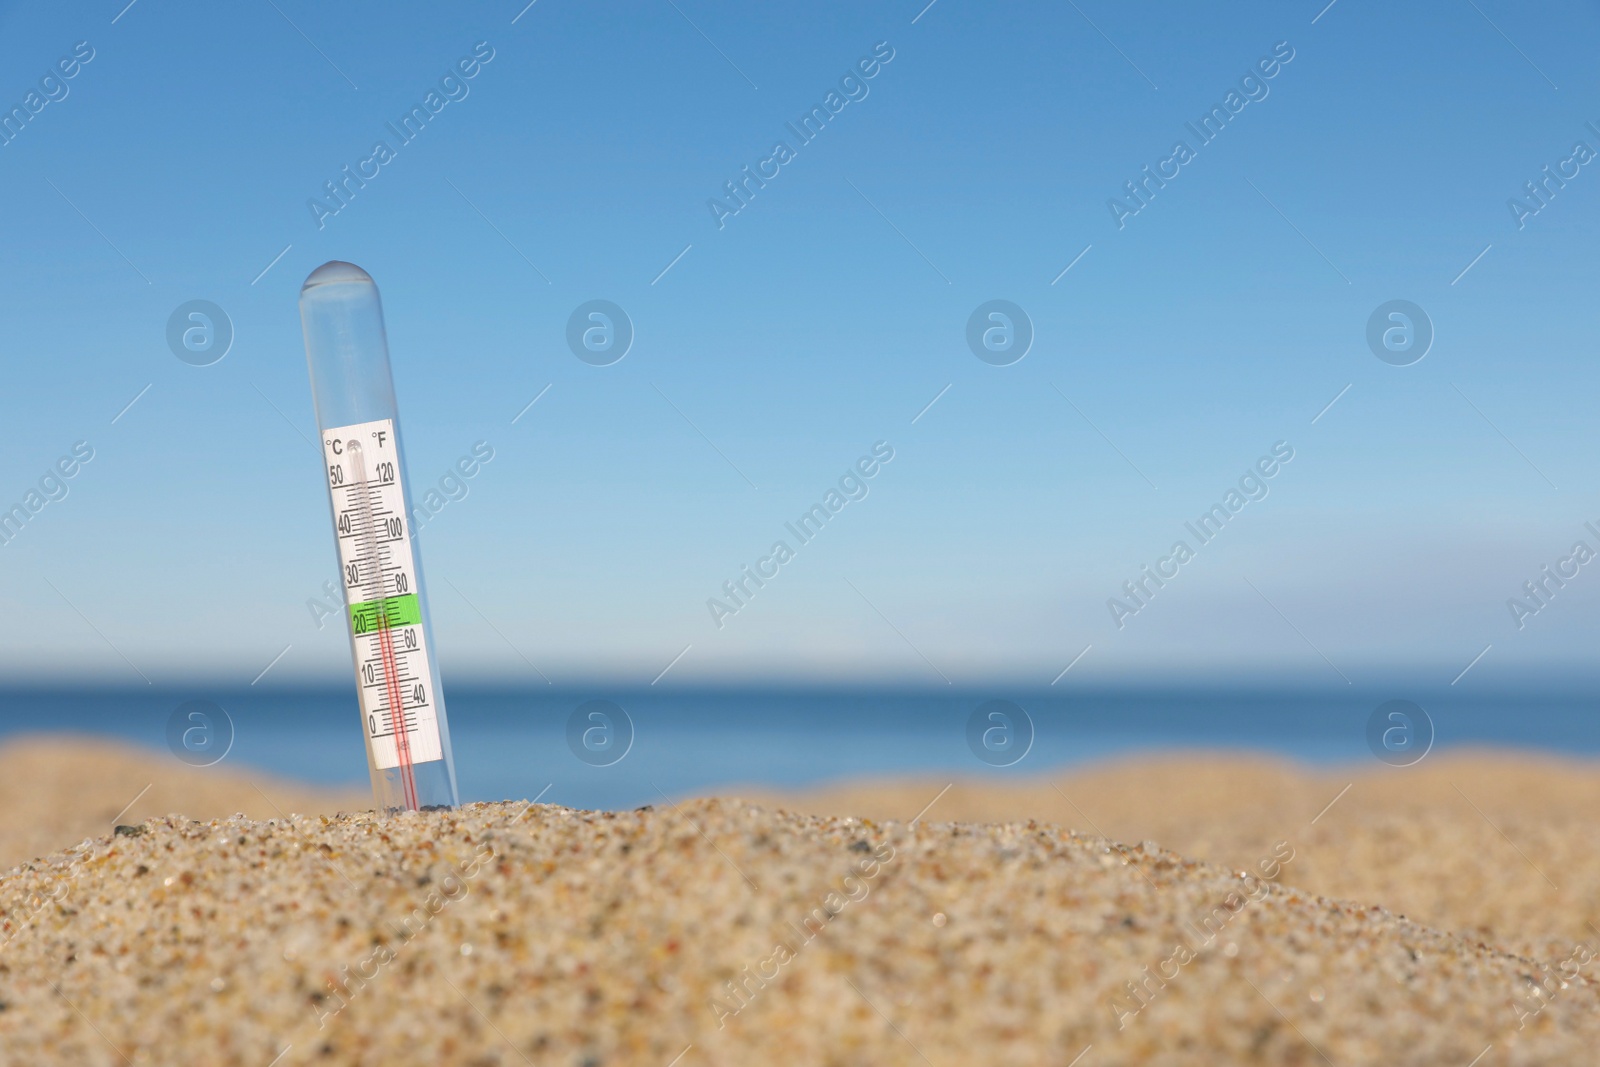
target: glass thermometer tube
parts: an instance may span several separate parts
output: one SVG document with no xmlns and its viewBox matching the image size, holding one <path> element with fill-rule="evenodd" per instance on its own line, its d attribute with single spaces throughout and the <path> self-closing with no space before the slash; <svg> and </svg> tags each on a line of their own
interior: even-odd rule
<svg viewBox="0 0 1600 1067">
<path fill-rule="evenodd" d="M 442 692 L 436 667 L 417 544 L 413 537 L 397 410 L 379 294 L 371 276 L 353 264 L 333 260 L 316 269 L 301 287 L 300 308 L 323 460 L 323 476 L 330 500 L 370 776 L 380 810 L 425 810 L 458 805 L 458 793 Z"/>
</svg>

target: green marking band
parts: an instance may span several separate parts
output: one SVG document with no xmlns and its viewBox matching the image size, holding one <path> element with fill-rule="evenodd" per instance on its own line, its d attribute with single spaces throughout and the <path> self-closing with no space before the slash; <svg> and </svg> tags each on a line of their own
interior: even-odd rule
<svg viewBox="0 0 1600 1067">
<path fill-rule="evenodd" d="M 350 605 L 349 609 L 353 631 L 358 635 L 373 632 L 381 628 L 388 629 L 421 624 L 419 599 L 414 593 Z"/>
</svg>

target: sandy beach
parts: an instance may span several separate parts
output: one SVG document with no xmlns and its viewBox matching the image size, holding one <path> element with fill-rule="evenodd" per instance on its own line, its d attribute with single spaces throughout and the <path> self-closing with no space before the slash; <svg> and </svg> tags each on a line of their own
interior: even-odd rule
<svg viewBox="0 0 1600 1067">
<path fill-rule="evenodd" d="M 930 779 L 910 782 L 850 783 L 800 794 L 781 794 L 750 788 L 738 792 L 756 802 L 817 814 L 906 817 L 942 786 L 951 784 L 929 816 L 978 823 L 1036 819 L 1128 843 L 1153 842 L 1191 858 L 1245 870 L 1282 838 L 1293 843 L 1298 855 L 1282 877 L 1288 883 L 1322 895 L 1383 906 L 1425 924 L 1532 956 L 1562 958 L 1580 941 L 1600 949 L 1600 790 L 1600 766 L 1540 754 L 1436 753 L 1414 767 L 1397 768 L 1376 764 L 1320 771 L 1256 756 L 1198 753 L 1121 762 L 1017 785 Z"/>
<path fill-rule="evenodd" d="M 0 750 L 0 780 L 13 817 L 0 843 L 0 929 L 0 1064 L 434 1063 L 487 1064 L 1104 1064 L 1590 1064 L 1600 1031 L 1591 904 L 1600 886 L 1592 812 L 1600 771 L 1588 765 L 1517 756 L 1436 754 L 1419 767 L 1320 773 L 1255 758 L 1196 756 L 1143 760 L 1016 785 L 942 781 L 847 784 L 801 796 L 694 799 L 616 814 L 513 802 L 386 819 L 364 812 L 330 814 L 353 799 L 210 767 L 191 782 L 154 756 L 66 740 L 37 740 Z M 166 793 L 152 788 L 111 827 L 106 823 L 158 771 Z"/>
<path fill-rule="evenodd" d="M 0 828 L 0 870 L 91 838 L 108 836 L 118 822 L 136 822 L 153 814 L 177 811 L 198 819 L 243 813 L 258 820 L 294 812 L 317 813 L 370 808 L 371 790 L 328 791 L 258 773 L 240 773 L 226 763 L 213 767 L 190 767 L 162 753 L 89 737 L 53 735 L 17 738 L 0 745 L 0 804 L 11 816 Z"/>
</svg>

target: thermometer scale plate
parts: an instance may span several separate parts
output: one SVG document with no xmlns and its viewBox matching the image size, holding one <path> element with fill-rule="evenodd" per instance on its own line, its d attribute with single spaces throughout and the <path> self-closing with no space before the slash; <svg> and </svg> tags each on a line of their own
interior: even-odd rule
<svg viewBox="0 0 1600 1067">
<path fill-rule="evenodd" d="M 353 644 L 362 718 L 374 764 L 380 769 L 400 768 L 408 780 L 411 766 L 444 758 L 431 680 L 433 676 L 424 630 L 393 421 L 385 419 L 330 429 L 322 432 L 326 471 Z"/>
</svg>

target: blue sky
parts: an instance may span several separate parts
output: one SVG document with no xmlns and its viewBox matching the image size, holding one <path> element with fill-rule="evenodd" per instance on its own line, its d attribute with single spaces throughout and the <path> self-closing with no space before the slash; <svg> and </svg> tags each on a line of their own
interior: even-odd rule
<svg viewBox="0 0 1600 1067">
<path fill-rule="evenodd" d="M 1461 685 L 1583 672 L 1599 637 L 1600 564 L 1582 568 L 1517 625 L 1506 602 L 1598 528 L 1594 263 L 1600 165 L 1583 165 L 1519 227 L 1507 200 L 1600 136 L 1594 5 L 1556 3 L 1534 15 L 1498 0 L 1382 8 L 1362 0 L 1167 11 L 1107 4 L 820 4 L 784 11 L 705 1 L 319 5 L 259 0 L 203 8 L 115 3 L 0 6 L 0 106 L 9 111 L 83 41 L 94 53 L 2 147 L 0 504 L 15 505 L 81 440 L 94 454 L 0 551 L 0 667 L 12 678 L 214 676 L 247 682 L 278 655 L 275 677 L 343 677 L 349 656 L 341 628 L 316 625 L 307 604 L 335 574 L 295 298 L 305 274 L 330 258 L 361 263 L 382 287 L 414 495 L 483 441 L 495 456 L 420 535 L 445 677 L 605 677 L 645 685 L 683 651 L 662 685 L 726 679 L 1049 682 L 1082 653 L 1063 682 L 1293 675 L 1336 686 L 1402 670 L 1445 684 L 1489 645 Z M 880 440 L 895 458 L 720 629 L 706 606 Z M 1120 629 L 1107 605 L 1279 441 L 1295 456 Z M 494 55 L 335 215 L 318 220 L 309 204 L 483 43 Z M 567 348 L 568 315 L 594 298 L 622 306 L 637 336 L 621 362 L 593 367 Z M 1436 333 L 1425 359 L 1393 367 L 1367 348 L 1368 316 L 1395 298 L 1422 306 Z M 1036 337 L 1019 363 L 993 367 L 967 348 L 968 316 L 995 298 L 1021 306 Z M 235 336 L 223 360 L 194 367 L 167 348 L 167 318 L 191 299 L 223 307 Z M 877 48 L 892 55 L 807 145 L 786 130 Z M 1195 156 L 1120 228 L 1107 202 L 1184 139 Z M 1187 130 L 1276 49 L 1291 55 L 1208 145 Z M 795 155 L 721 227 L 707 202 L 783 139 Z"/>
</svg>

